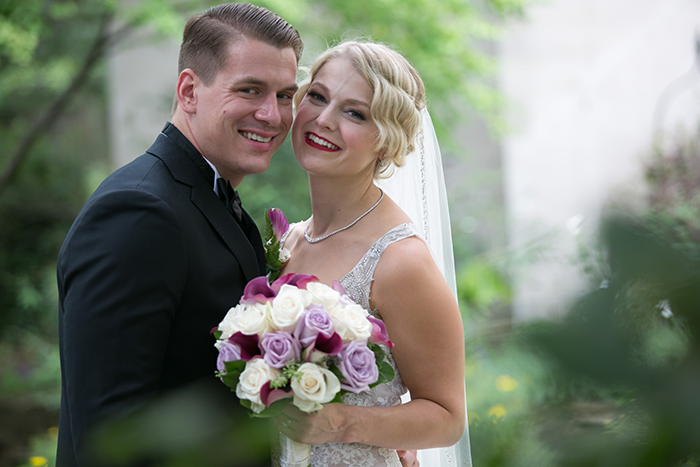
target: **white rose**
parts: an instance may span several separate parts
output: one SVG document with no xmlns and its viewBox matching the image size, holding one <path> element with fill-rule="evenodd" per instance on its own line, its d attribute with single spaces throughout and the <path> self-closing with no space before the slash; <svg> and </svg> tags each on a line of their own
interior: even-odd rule
<svg viewBox="0 0 700 467">
<path fill-rule="evenodd" d="M 262 387 L 266 382 L 279 378 L 279 371 L 276 369 L 266 364 L 262 358 L 254 358 L 246 363 L 244 371 L 240 374 L 239 381 L 236 388 L 236 394 L 239 399 L 245 399 L 251 401 L 251 408 L 255 413 L 259 413 L 266 408 L 261 400 L 260 393 Z"/>
<path fill-rule="evenodd" d="M 232 335 L 239 331 L 237 324 L 235 320 L 236 315 L 242 313 L 247 305 L 242 305 L 240 304 L 235 307 L 230 308 L 222 321 L 218 324 L 218 330 L 222 333 L 219 339 L 224 341 L 229 339 Z"/>
<path fill-rule="evenodd" d="M 320 304 L 326 309 L 328 310 L 337 305 L 340 299 L 340 294 L 327 285 L 320 282 L 311 282 L 306 285 L 306 290 L 311 293 L 313 302 Z"/>
<path fill-rule="evenodd" d="M 283 284 L 274 300 L 273 298 L 270 314 L 270 324 L 273 329 L 278 330 L 293 332 L 299 318 L 305 309 L 305 298 L 302 290 L 287 284 Z"/>
<path fill-rule="evenodd" d="M 270 310 L 270 305 L 268 301 L 267 303 L 263 304 L 258 303 L 245 305 L 239 305 L 242 309 L 231 317 L 233 330 L 232 334 L 239 331 L 247 335 L 257 334 L 261 336 L 269 330 Z"/>
<path fill-rule="evenodd" d="M 337 377 L 330 371 L 311 363 L 304 363 L 298 368 L 302 375 L 300 379 L 292 378 L 291 386 L 294 394 L 293 404 L 301 410 L 308 413 L 321 409 L 323 404 L 332 401 L 340 390 L 340 383 Z"/>
<path fill-rule="evenodd" d="M 335 329 L 345 343 L 352 341 L 363 340 L 367 340 L 371 336 L 372 330 L 372 324 L 367 318 L 368 314 L 366 310 L 359 305 L 353 304 L 340 308 L 336 308 L 331 315 Z"/>
</svg>

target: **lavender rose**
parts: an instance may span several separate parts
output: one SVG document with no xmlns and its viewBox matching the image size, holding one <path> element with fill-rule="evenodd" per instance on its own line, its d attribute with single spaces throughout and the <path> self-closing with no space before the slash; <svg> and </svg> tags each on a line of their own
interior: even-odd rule
<svg viewBox="0 0 700 467">
<path fill-rule="evenodd" d="M 230 362 L 240 360 L 241 356 L 240 348 L 235 344 L 228 342 L 224 341 L 220 341 L 216 343 L 219 350 L 219 353 L 217 359 L 217 368 L 220 373 L 226 374 L 226 370 L 224 362 Z"/>
<path fill-rule="evenodd" d="M 278 369 L 282 368 L 291 361 L 300 359 L 301 347 L 298 340 L 289 333 L 284 331 L 277 331 L 265 335 L 260 343 L 260 347 L 263 352 L 263 360 L 270 366 Z"/>
<path fill-rule="evenodd" d="M 319 333 L 323 333 L 326 337 L 330 337 L 334 332 L 332 319 L 329 313 L 322 307 L 312 303 L 301 316 L 293 333 L 295 337 L 299 340 L 303 347 L 307 347 L 316 340 Z"/>
<path fill-rule="evenodd" d="M 358 394 L 363 391 L 369 391 L 369 385 L 378 380 L 379 373 L 375 358 L 374 352 L 368 348 L 366 343 L 361 341 L 352 341 L 343 348 L 339 355 L 341 359 L 339 368 L 345 380 L 341 382 L 341 388 L 348 391 Z"/>
</svg>

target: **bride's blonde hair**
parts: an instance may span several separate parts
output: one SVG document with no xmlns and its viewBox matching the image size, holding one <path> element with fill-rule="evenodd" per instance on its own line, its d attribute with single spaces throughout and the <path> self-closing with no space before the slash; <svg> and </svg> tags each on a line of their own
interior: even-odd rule
<svg viewBox="0 0 700 467">
<path fill-rule="evenodd" d="M 399 53 L 382 44 L 369 42 L 347 41 L 330 48 L 320 55 L 311 66 L 308 78 L 302 83 L 294 98 L 294 103 L 297 108 L 320 69 L 333 58 L 349 58 L 357 70 L 366 80 L 373 92 L 373 96 L 370 108 L 371 117 L 378 130 L 378 135 L 375 150 L 384 155 L 384 160 L 378 160 L 374 172 L 375 178 L 387 178 L 393 173 L 394 167 L 401 167 L 405 162 L 405 157 L 414 150 L 414 141 L 420 125 L 420 112 L 425 106 L 425 88 L 421 78 L 412 65 Z"/>
</svg>

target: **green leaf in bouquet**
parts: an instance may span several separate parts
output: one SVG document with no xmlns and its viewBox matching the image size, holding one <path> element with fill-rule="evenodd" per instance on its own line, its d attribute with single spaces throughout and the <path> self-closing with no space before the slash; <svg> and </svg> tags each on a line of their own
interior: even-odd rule
<svg viewBox="0 0 700 467">
<path fill-rule="evenodd" d="M 330 403 L 343 403 L 342 398 L 343 395 L 349 391 L 343 390 L 341 390 L 337 392 L 333 400 L 330 401 Z"/>
<path fill-rule="evenodd" d="M 246 362 L 241 360 L 238 360 L 234 361 L 228 361 L 224 362 L 224 365 L 226 369 L 227 373 L 239 373 L 239 374 L 245 369 L 246 363 Z"/>
<path fill-rule="evenodd" d="M 217 374 L 221 379 L 224 384 L 231 388 L 232 391 L 235 391 L 239 380 L 240 375 L 239 371 L 235 373 L 225 373 L 227 374 L 217 373 Z"/>
<path fill-rule="evenodd" d="M 269 217 L 268 212 L 266 208 L 264 218 L 265 219 L 263 233 L 263 238 L 266 242 L 271 240 L 275 241 L 277 240 L 274 231 L 272 222 Z"/>
<path fill-rule="evenodd" d="M 275 417 L 281 413 L 286 405 L 293 399 L 290 398 L 284 398 L 286 399 L 281 399 L 273 403 L 268 407 L 259 413 L 250 412 L 249 415 L 252 418 L 270 418 Z M 245 401 L 248 402 L 247 408 L 250 408 L 250 401 Z M 240 402 L 243 403 L 243 401 Z"/>
<path fill-rule="evenodd" d="M 223 334 L 222 331 L 221 331 L 217 329 L 217 330 L 212 331 L 212 335 L 214 336 L 215 340 L 219 340 L 222 334 Z"/>
<path fill-rule="evenodd" d="M 226 373 L 216 372 L 216 376 L 221 378 L 222 382 L 232 389 L 234 392 L 238 383 L 240 375 L 245 367 L 245 362 L 238 360 L 240 361 L 224 362 L 224 365 L 226 369 Z"/>
<path fill-rule="evenodd" d="M 344 381 L 345 379 L 344 375 L 342 373 L 339 368 L 335 365 L 330 365 L 328 369 L 340 380 L 338 381 Z"/>
<path fill-rule="evenodd" d="M 379 384 L 385 383 L 391 381 L 395 378 L 395 373 L 393 368 L 386 360 L 382 360 L 378 366 L 379 368 L 379 374 L 377 382 L 370 385 L 371 388 Z"/>
</svg>

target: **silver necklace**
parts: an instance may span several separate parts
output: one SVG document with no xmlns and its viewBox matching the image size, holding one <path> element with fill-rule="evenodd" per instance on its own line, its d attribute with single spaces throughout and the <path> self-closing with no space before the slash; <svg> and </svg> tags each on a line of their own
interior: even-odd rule
<svg viewBox="0 0 700 467">
<path fill-rule="evenodd" d="M 325 235 L 317 238 L 313 238 L 308 235 L 308 230 L 310 226 L 313 215 L 309 220 L 305 229 L 304 230 L 304 236 L 307 241 L 308 242 L 313 244 L 321 241 L 333 235 L 350 228 L 358 222 L 367 215 L 379 205 L 382 200 L 384 196 L 384 192 L 380 188 L 381 195 L 379 199 L 371 208 L 361 215 L 350 224 Z"/>
</svg>

